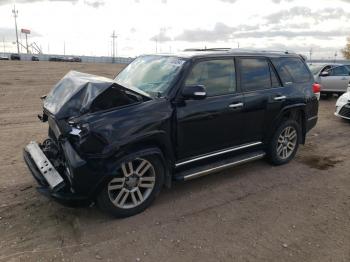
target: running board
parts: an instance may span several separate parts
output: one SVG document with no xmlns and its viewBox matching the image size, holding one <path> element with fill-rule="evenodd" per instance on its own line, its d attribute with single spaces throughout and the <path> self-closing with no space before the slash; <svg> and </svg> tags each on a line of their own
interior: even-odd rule
<svg viewBox="0 0 350 262">
<path fill-rule="evenodd" d="M 266 154 L 264 151 L 260 150 L 259 151 L 255 151 L 251 153 L 247 153 L 234 157 L 233 157 L 202 166 L 183 171 L 175 175 L 175 180 L 184 181 L 190 180 L 216 172 L 235 166 L 243 164 L 249 162 L 257 160 L 263 158 Z"/>
</svg>

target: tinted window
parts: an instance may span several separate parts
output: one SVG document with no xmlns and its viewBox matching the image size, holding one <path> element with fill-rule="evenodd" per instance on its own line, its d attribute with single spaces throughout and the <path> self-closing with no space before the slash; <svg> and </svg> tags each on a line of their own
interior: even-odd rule
<svg viewBox="0 0 350 262">
<path fill-rule="evenodd" d="M 270 71 L 269 65 L 266 59 L 262 58 L 240 58 L 241 80 L 241 84 L 243 89 L 247 91 L 264 89 L 271 88 L 271 84 Z"/>
<path fill-rule="evenodd" d="M 337 67 L 333 69 L 332 68 L 331 75 L 336 76 L 345 76 L 349 75 L 349 72 L 345 66 L 341 66 Z"/>
<path fill-rule="evenodd" d="M 301 59 L 297 58 L 273 58 L 272 61 L 278 72 L 281 78 L 284 83 L 289 82 L 302 83 L 310 81 L 311 77 L 311 76 L 306 66 L 302 61 Z"/>
<path fill-rule="evenodd" d="M 279 87 L 281 86 L 280 81 L 279 81 L 274 69 L 273 69 L 271 65 L 270 66 L 271 81 L 272 87 Z"/>
<path fill-rule="evenodd" d="M 186 81 L 185 85 L 204 85 L 206 89 L 208 96 L 220 95 L 235 92 L 236 90 L 235 68 L 233 59 L 223 59 L 221 60 L 214 60 L 199 62 L 193 67 L 191 72 Z"/>
</svg>

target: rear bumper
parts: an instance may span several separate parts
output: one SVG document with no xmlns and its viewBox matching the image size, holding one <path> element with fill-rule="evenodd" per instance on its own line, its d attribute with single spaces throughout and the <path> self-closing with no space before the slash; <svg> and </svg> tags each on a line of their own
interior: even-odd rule
<svg viewBox="0 0 350 262">
<path fill-rule="evenodd" d="M 62 181 L 56 185 L 53 184 L 51 180 L 47 176 L 45 177 L 43 172 L 40 168 L 40 162 L 39 164 L 37 156 L 33 155 L 33 151 L 29 150 L 27 146 L 23 151 L 24 160 L 28 167 L 32 175 L 39 185 L 37 190 L 44 195 L 51 198 L 64 205 L 69 206 L 78 206 L 87 205 L 92 202 L 90 198 L 84 195 L 75 192 L 66 176 L 58 173 L 58 172 L 52 165 L 48 159 L 41 159 L 44 161 L 48 161 L 48 166 L 58 174 Z M 44 153 L 41 151 L 42 155 Z"/>
</svg>

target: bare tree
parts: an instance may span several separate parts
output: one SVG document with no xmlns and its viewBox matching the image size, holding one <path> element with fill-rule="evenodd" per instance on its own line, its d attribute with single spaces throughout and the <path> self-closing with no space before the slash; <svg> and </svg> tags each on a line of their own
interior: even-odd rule
<svg viewBox="0 0 350 262">
<path fill-rule="evenodd" d="M 343 55 L 346 59 L 350 59 L 350 36 L 349 38 L 348 36 L 346 45 L 341 51 Z"/>
</svg>

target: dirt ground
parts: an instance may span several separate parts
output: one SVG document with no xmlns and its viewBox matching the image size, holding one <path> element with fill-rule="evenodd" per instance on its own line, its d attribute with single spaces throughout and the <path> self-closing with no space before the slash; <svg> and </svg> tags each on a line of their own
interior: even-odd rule
<svg viewBox="0 0 350 262">
<path fill-rule="evenodd" d="M 92 64 L 0 61 L 0 246 L 0 261 L 288 261 L 350 261 L 350 161 L 347 161 L 350 150 L 349 138 L 350 123 L 337 118 L 333 114 L 336 99 L 321 100 L 318 125 L 309 133 L 306 146 L 301 146 L 295 160 L 284 166 L 274 167 L 262 160 L 185 183 L 175 183 L 172 189 L 163 190 L 151 208 L 140 214 L 131 218 L 116 220 L 99 211 L 96 207 L 74 209 L 61 206 L 36 192 L 36 184 L 22 160 L 22 148 L 31 140 L 42 140 L 46 135 L 48 126 L 39 122 L 36 116 L 41 110 L 40 96 L 48 92 L 54 84 L 70 69 L 112 77 L 122 67 L 109 64 Z"/>
</svg>

